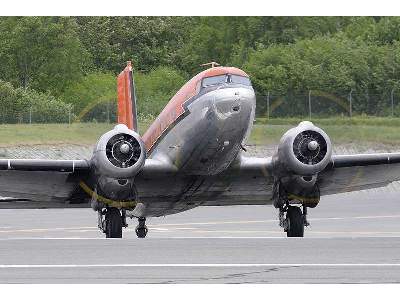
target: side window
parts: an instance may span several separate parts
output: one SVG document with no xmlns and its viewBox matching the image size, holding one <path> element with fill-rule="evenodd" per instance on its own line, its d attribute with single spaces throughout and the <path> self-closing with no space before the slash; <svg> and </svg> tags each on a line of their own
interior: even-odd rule
<svg viewBox="0 0 400 300">
<path fill-rule="evenodd" d="M 236 75 L 231 75 L 230 78 L 231 83 L 237 84 L 241 84 L 244 85 L 251 86 L 251 82 L 249 78 L 247 77 Z"/>
<path fill-rule="evenodd" d="M 226 83 L 227 81 L 227 75 L 218 75 L 220 76 L 215 76 L 204 78 L 202 81 L 202 87 L 206 87 L 219 84 Z"/>
</svg>

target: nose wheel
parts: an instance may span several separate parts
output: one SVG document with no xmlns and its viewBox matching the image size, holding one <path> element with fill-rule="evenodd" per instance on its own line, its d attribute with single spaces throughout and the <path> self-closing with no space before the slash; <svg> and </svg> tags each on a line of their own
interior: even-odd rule
<svg viewBox="0 0 400 300">
<path fill-rule="evenodd" d="M 138 221 L 138 225 L 135 230 L 136 234 L 138 238 L 145 238 L 148 232 L 148 229 L 146 225 L 145 224 L 146 218 L 139 218 Z"/>
</svg>

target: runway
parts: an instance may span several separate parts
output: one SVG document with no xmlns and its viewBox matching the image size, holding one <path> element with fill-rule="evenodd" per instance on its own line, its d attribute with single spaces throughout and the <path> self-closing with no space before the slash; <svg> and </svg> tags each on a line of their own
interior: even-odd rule
<svg viewBox="0 0 400 300">
<path fill-rule="evenodd" d="M 381 191 L 361 192 L 323 198 L 317 208 L 309 210 L 310 227 L 306 229 L 306 238 L 286 238 L 277 221 L 277 212 L 271 206 L 201 207 L 181 214 L 148 220 L 150 233 L 146 239 L 137 239 L 134 233 L 135 222 L 131 221 L 122 240 L 106 240 L 96 227 L 96 213 L 89 209 L 19 210 L 0 210 L 0 283 L 387 283 L 400 282 L 400 192 Z"/>
</svg>

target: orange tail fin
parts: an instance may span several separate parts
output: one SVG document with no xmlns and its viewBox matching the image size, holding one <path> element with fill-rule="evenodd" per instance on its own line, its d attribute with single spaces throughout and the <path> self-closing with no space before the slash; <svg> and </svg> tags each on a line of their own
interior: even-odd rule
<svg viewBox="0 0 400 300">
<path fill-rule="evenodd" d="M 137 110 L 136 97 L 132 66 L 129 60 L 125 69 L 118 75 L 117 79 L 118 105 L 118 124 L 124 124 L 130 129 L 136 131 L 138 130 L 137 117 Z"/>
</svg>

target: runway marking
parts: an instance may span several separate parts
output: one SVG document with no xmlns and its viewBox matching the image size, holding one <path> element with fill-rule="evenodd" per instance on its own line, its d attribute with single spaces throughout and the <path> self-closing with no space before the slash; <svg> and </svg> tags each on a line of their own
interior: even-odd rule
<svg viewBox="0 0 400 300">
<path fill-rule="evenodd" d="M 53 231 L 74 230 L 89 230 L 97 228 L 95 227 L 92 226 L 88 227 L 64 227 L 46 228 L 40 228 L 22 229 L 4 230 L 0 230 L 0 233 L 4 233 L 21 232 L 34 232 Z"/>
<path fill-rule="evenodd" d="M 141 268 L 167 268 L 171 267 L 186 268 L 186 267 L 193 268 L 199 267 L 216 268 L 240 268 L 247 267 L 245 268 L 262 267 L 400 267 L 400 263 L 327 263 L 276 263 L 199 263 L 195 264 L 169 263 L 164 264 L 160 263 L 153 263 L 149 264 L 143 263 L 145 264 L 51 264 L 7 264 L 0 265 L 0 269 L 27 268 L 113 268 L 117 267 L 130 268 L 134 267 Z"/>
<path fill-rule="evenodd" d="M 392 235 L 370 236 L 338 236 L 340 237 L 335 236 L 331 237 L 323 236 L 315 236 L 297 237 L 293 237 L 289 238 L 285 236 L 281 233 L 281 236 L 198 236 L 176 237 L 168 237 L 162 239 L 282 239 L 291 241 L 296 240 L 331 239 L 362 239 L 373 238 L 377 239 L 386 238 L 400 238 L 400 235 Z M 149 237 L 149 239 L 155 239 L 155 237 Z"/>
<path fill-rule="evenodd" d="M 307 232 L 307 234 L 359 234 L 363 235 L 368 234 L 395 234 L 400 235 L 400 231 L 309 231 L 311 232 Z M 283 234 L 283 232 L 282 231 L 255 230 L 193 230 L 192 233 L 257 233 L 278 234 Z"/>
<path fill-rule="evenodd" d="M 252 231 L 250 230 L 246 231 L 236 230 L 238 231 L 220 230 L 199 230 L 198 228 L 188 227 L 176 227 L 177 226 L 200 225 L 213 225 L 236 224 L 243 224 L 264 223 L 277 222 L 276 218 L 268 220 L 257 220 L 235 221 L 226 221 L 204 222 L 180 223 L 157 224 L 149 225 L 149 229 L 159 232 L 166 232 L 184 230 L 191 230 L 198 233 L 216 232 L 223 233 L 238 233 L 242 232 L 255 233 L 259 232 L 270 233 L 281 233 L 281 231 L 262 231 L 258 230 Z M 13 227 L 0 227 L 0 233 L 13 233 L 18 232 L 22 233 L 26 232 L 28 233 L 52 231 L 61 231 L 86 232 L 94 232 L 98 231 L 98 228 L 93 226 L 66 227 L 42 228 L 10 229 Z M 379 216 L 365 216 L 343 217 L 313 218 L 308 219 L 311 221 L 337 220 L 354 219 L 358 219 L 362 220 L 367 219 L 396 218 L 400 218 L 400 215 L 383 215 Z M 391 234 L 400 234 L 400 232 L 337 232 L 313 231 L 309 233 L 322 233 L 343 234 L 341 233 L 349 234 L 353 233 L 362 234 L 378 234 L 382 233 Z M 126 229 L 125 232 L 134 231 L 134 229 Z M 173 228 L 167 228 L 171 226 L 176 226 Z"/>
<path fill-rule="evenodd" d="M 222 224 L 220 225 L 227 224 L 242 224 L 263 223 L 278 222 L 277 219 L 270 219 L 268 220 L 257 220 L 235 221 L 224 221 L 202 222 L 179 223 L 158 224 L 154 224 L 153 226 L 172 226 L 193 225 L 217 225 Z M 343 217 L 337 217 L 315 218 L 308 218 L 309 221 L 313 221 L 334 220 L 357 219 L 368 219 L 391 218 L 400 218 L 400 215 L 383 215 L 379 216 L 365 216 Z M 149 225 L 150 228 L 153 225 Z"/>
<path fill-rule="evenodd" d="M 71 237 L 19 237 L 13 238 L 15 237 L 7 238 L 0 238 L 0 241 L 9 241 L 28 240 L 107 240 L 107 241 L 111 239 L 107 239 L 104 237 L 77 237 L 73 236 Z M 121 241 L 121 239 L 115 239 L 115 241 Z"/>
<path fill-rule="evenodd" d="M 400 238 L 400 235 L 396 235 L 366 236 L 338 236 L 340 237 L 332 236 L 334 237 L 320 236 L 294 237 L 288 238 L 280 232 L 280 236 L 186 236 L 164 237 L 158 237 L 150 236 L 145 240 L 155 240 L 160 239 L 164 240 L 179 239 L 267 239 L 281 239 L 290 241 L 297 240 L 303 240 L 336 239 L 368 239 L 373 238 L 377 239 L 386 238 Z M 132 236 L 131 238 L 117 239 L 107 239 L 104 237 L 84 237 L 69 236 L 65 237 L 20 237 L 0 238 L 0 241 L 6 241 L 29 240 L 102 240 L 106 242 L 115 243 L 119 243 L 123 241 L 130 241 L 137 240 L 137 238 Z"/>
<path fill-rule="evenodd" d="M 180 237 L 168 236 L 164 236 L 165 234 L 176 233 L 180 230 L 156 230 L 153 234 L 160 234 L 164 237 L 159 236 L 159 238 L 168 239 L 177 238 L 267 238 L 277 238 L 274 236 L 225 236 L 216 237 L 206 234 L 259 234 L 278 235 L 285 239 L 286 237 L 282 231 L 252 230 L 192 230 L 186 233 L 202 235 L 204 236 L 184 236 Z M 371 237 L 380 237 L 395 238 L 400 237 L 400 231 L 367 231 L 363 232 L 359 231 L 309 231 L 304 239 L 315 238 L 355 238 L 362 237 L 366 238 Z M 25 239 L 67 239 L 70 237 L 38 237 L 30 236 L 32 237 L 0 238 L 0 240 L 7 240 L 14 239 L 12 240 Z M 69 231 L 69 233 L 79 234 L 80 233 L 91 233 L 96 232 L 101 233 L 97 230 L 81 230 L 73 231 Z M 74 239 L 106 239 L 103 237 L 74 237 Z M 327 235 L 325 234 L 336 235 L 334 236 L 317 236 L 319 235 Z M 149 236 L 149 238 L 158 238 L 157 236 Z M 335 236 L 340 235 L 342 236 Z"/>
</svg>

